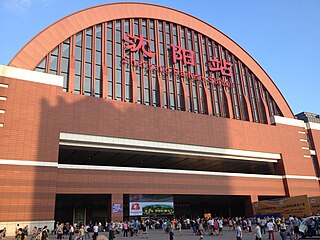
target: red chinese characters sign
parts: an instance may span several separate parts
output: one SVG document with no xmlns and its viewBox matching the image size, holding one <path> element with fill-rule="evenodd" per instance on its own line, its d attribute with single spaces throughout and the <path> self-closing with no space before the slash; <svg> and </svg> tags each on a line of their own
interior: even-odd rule
<svg viewBox="0 0 320 240">
<path fill-rule="evenodd" d="M 227 62 L 226 59 L 223 59 L 222 62 L 220 61 L 215 57 L 213 59 L 209 59 L 209 61 L 210 63 L 208 67 L 210 71 L 214 72 L 217 71 L 221 71 L 221 73 L 222 75 L 231 77 L 232 73 L 231 66 L 232 68 L 233 64 Z"/>
<path fill-rule="evenodd" d="M 232 83 L 227 80 L 223 80 L 210 77 L 212 76 L 206 77 L 201 75 L 197 75 L 193 73 L 185 71 L 178 71 L 180 70 L 172 66 L 172 69 L 163 66 L 159 66 L 155 64 L 150 64 L 147 62 L 139 61 L 135 60 L 131 60 L 127 57 L 123 57 L 122 62 L 124 64 L 128 64 L 145 69 L 159 72 L 163 74 L 169 75 L 172 70 L 174 75 L 203 82 L 204 84 L 211 83 L 218 85 L 222 85 L 226 87 L 232 87 L 234 83 Z M 135 52 L 141 50 L 143 54 L 149 58 L 153 58 L 156 53 L 149 51 L 151 44 L 151 40 L 147 39 L 141 34 L 138 36 L 133 36 L 127 33 L 126 33 L 123 39 L 125 43 L 125 49 L 131 52 Z M 180 62 L 185 65 L 195 66 L 195 55 L 194 51 L 185 49 L 177 45 L 171 44 L 172 60 L 174 64 Z M 232 68 L 233 64 L 229 63 L 224 59 L 221 61 L 215 57 L 208 59 L 208 67 L 209 71 L 214 72 L 220 71 L 222 76 L 231 77 L 232 73 Z"/>
<path fill-rule="evenodd" d="M 127 49 L 133 52 L 138 51 L 136 50 L 142 49 L 143 53 L 150 58 L 154 57 L 156 53 L 152 53 L 147 50 L 147 45 L 151 46 L 151 41 L 147 39 L 146 40 L 141 33 L 140 36 L 133 36 L 127 33 L 123 39 L 126 43 L 128 43 L 125 47 L 125 49 Z"/>
<path fill-rule="evenodd" d="M 190 65 L 194 66 L 194 52 L 190 50 L 187 50 L 179 46 L 177 46 L 173 44 L 171 44 L 172 50 L 173 59 L 173 63 L 177 63 L 177 60 L 182 60 L 183 64 Z"/>
</svg>

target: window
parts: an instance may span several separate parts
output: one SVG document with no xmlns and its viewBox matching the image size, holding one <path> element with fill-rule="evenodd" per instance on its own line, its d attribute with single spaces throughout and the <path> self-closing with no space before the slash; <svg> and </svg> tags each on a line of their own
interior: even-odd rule
<svg viewBox="0 0 320 240">
<path fill-rule="evenodd" d="M 235 119 L 248 121 L 250 116 L 254 122 L 267 123 L 268 116 L 277 115 L 283 115 L 272 97 L 253 72 L 238 59 L 227 49 L 205 36 L 192 29 L 167 21 L 151 19 L 136 19 L 115 20 L 101 23 L 82 30 L 64 41 L 57 46 L 40 61 L 35 70 L 63 76 L 63 91 L 101 98 L 105 93 L 109 99 L 128 102 L 132 102 L 135 95 L 137 103 L 160 108 L 160 98 L 163 99 L 163 107 L 175 110 L 184 110 L 197 113 L 206 114 L 211 111 L 214 116 L 223 117 L 229 117 L 230 112 Z M 141 49 L 133 52 L 125 48 L 123 39 L 125 32 L 135 36 L 142 36 L 151 42 L 144 46 L 146 50 L 157 54 L 151 58 L 146 57 Z M 173 64 L 171 44 L 177 45 L 188 50 L 194 51 L 194 67 L 179 61 Z M 220 71 L 211 72 L 209 68 L 209 59 L 214 57 L 225 60 L 233 65 L 231 76 L 223 76 Z M 157 72 L 152 66 L 157 66 L 170 69 L 168 74 Z M 179 76 L 172 71 L 173 67 L 180 72 L 188 73 L 190 76 Z M 231 87 L 227 87 L 221 84 L 224 79 L 231 83 Z M 190 75 L 197 75 L 202 77 L 202 81 L 196 79 Z M 208 82 L 208 77 L 218 81 Z M 211 109 L 208 109 L 207 102 L 211 104 Z M 123 62 L 124 56 L 128 63 Z M 74 89 L 69 89 L 69 86 L 74 86 Z M 139 61 L 140 65 L 136 66 L 132 63 L 138 64 Z M 70 75 L 71 71 L 74 75 Z"/>
</svg>

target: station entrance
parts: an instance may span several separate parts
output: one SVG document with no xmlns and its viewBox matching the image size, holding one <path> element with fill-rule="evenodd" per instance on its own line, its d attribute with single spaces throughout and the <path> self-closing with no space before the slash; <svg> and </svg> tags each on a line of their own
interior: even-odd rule
<svg viewBox="0 0 320 240">
<path fill-rule="evenodd" d="M 220 149 L 211 148 L 207 151 L 218 151 L 214 154 L 204 154 L 199 146 L 193 149 L 178 148 L 167 144 L 165 148 L 159 143 L 150 144 L 150 141 L 140 141 L 132 140 L 124 142 L 120 139 L 105 137 L 97 138 L 94 143 L 86 138 L 74 138 L 68 135 L 61 135 L 60 140 L 58 166 L 65 171 L 70 171 L 71 177 L 77 174 L 71 169 L 89 169 L 87 173 L 99 175 L 99 178 L 115 184 L 119 181 L 119 187 L 113 196 L 113 188 L 109 188 L 101 182 L 97 183 L 102 194 L 90 195 L 58 194 L 56 198 L 55 220 L 63 222 L 103 222 L 113 220 L 113 218 L 127 220 L 148 217 L 157 218 L 161 217 L 180 218 L 192 218 L 203 217 L 207 214 L 219 217 L 253 216 L 252 204 L 250 195 L 214 195 L 216 185 L 211 186 L 206 185 L 208 195 L 203 191 L 201 184 L 193 184 L 195 180 L 190 177 L 183 181 L 183 191 L 179 191 L 180 194 L 172 194 L 165 200 L 154 200 L 151 194 L 145 194 L 144 191 L 158 195 L 167 194 L 165 189 L 161 188 L 161 176 L 166 170 L 171 173 L 172 182 L 190 172 L 197 173 L 202 183 L 206 183 L 204 175 L 216 172 L 229 174 L 252 174 L 275 175 L 278 164 L 276 159 L 261 159 L 257 157 L 252 157 L 249 153 L 230 150 L 233 155 L 227 155 Z M 148 195 L 148 198 L 143 201 L 132 198 L 136 191 L 141 191 L 138 195 Z M 154 191 L 152 184 L 153 177 L 157 178 L 157 191 Z M 128 182 L 124 181 L 125 176 L 120 175 L 121 170 L 128 173 Z M 142 181 L 144 172 L 148 177 L 148 182 Z M 109 174 L 115 177 L 109 179 L 105 178 L 104 174 Z M 224 180 L 223 187 L 229 187 L 228 180 Z M 92 181 L 89 176 L 86 185 L 86 193 L 88 188 L 87 183 Z M 141 177 L 137 175 L 141 168 Z M 138 209 L 140 202 L 142 207 Z M 117 208 L 122 210 L 117 212 Z"/>
<path fill-rule="evenodd" d="M 111 219 L 111 195 L 105 194 L 56 194 L 55 217 L 55 221 L 66 223 L 78 223 L 86 224 L 98 222 L 105 222 L 109 219 Z"/>
<path fill-rule="evenodd" d="M 173 202 L 167 202 L 173 205 L 173 212 L 155 212 L 143 213 L 140 215 L 130 215 L 130 201 L 132 204 L 132 195 L 126 194 L 123 197 L 123 220 L 128 220 L 144 218 L 179 218 L 183 219 L 190 218 L 201 218 L 208 214 L 214 217 L 225 217 L 246 216 L 246 201 L 250 201 L 249 196 L 214 196 L 192 195 L 148 195 L 156 198 L 165 196 Z M 111 221 L 111 194 L 56 194 L 55 221 L 61 222 L 78 223 L 86 224 L 100 222 L 103 224 L 107 221 Z M 154 205 L 158 204 L 160 202 L 154 202 Z"/>
<path fill-rule="evenodd" d="M 209 214 L 213 217 L 225 217 L 248 216 L 248 206 L 251 205 L 250 196 L 228 196 L 208 195 L 152 195 L 155 196 L 166 196 L 167 200 L 171 197 L 173 203 L 167 202 L 170 206 L 172 203 L 173 209 L 173 213 L 171 212 L 151 211 L 147 212 L 143 211 L 141 216 L 136 216 L 131 214 L 130 207 L 132 207 L 132 203 L 135 202 L 131 197 L 135 195 L 124 195 L 124 219 L 134 219 L 142 216 L 145 217 L 157 218 L 161 217 L 176 218 L 186 219 L 187 218 L 203 218 L 205 214 Z M 138 200 L 137 203 L 146 203 L 142 200 Z M 158 204 L 154 201 L 154 205 Z M 158 200 L 162 203 L 164 201 Z"/>
<path fill-rule="evenodd" d="M 123 213 L 123 220 L 145 219 L 146 218 L 154 219 L 167 218 L 186 219 L 203 218 L 207 216 L 228 218 L 231 217 L 252 217 L 252 205 L 250 196 L 212 195 L 179 195 L 157 194 L 124 194 L 122 207 Z M 55 221 L 67 223 L 90 224 L 101 223 L 103 227 L 106 222 L 112 221 L 112 194 L 56 194 Z M 137 204 L 141 205 L 141 213 L 134 212 L 131 208 Z M 259 197 L 260 200 L 276 198 L 276 196 L 272 197 Z M 162 206 L 170 206 L 170 211 L 169 209 Z"/>
</svg>

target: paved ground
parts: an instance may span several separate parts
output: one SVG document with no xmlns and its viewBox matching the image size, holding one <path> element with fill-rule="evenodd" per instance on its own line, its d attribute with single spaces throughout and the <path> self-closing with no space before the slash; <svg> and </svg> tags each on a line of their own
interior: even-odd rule
<svg viewBox="0 0 320 240">
<path fill-rule="evenodd" d="M 235 235 L 235 231 L 231 231 L 225 230 L 223 236 L 210 236 L 206 235 L 204 236 L 204 240 L 234 240 L 236 239 Z M 179 232 L 175 231 L 174 239 L 177 240 L 199 240 L 200 236 L 195 236 L 193 235 L 191 230 L 183 230 L 182 232 L 182 236 L 179 236 Z M 148 240 L 169 240 L 169 235 L 160 230 L 150 230 L 149 232 L 149 236 Z M 135 240 L 142 239 L 142 234 L 139 235 L 139 237 L 137 236 L 125 238 L 121 235 L 116 235 L 116 236 L 115 240 Z M 256 238 L 251 234 L 253 233 L 244 233 L 243 238 L 243 240 L 253 240 Z M 278 232 L 276 232 L 275 235 L 275 240 L 281 240 L 281 238 Z M 268 234 L 263 235 L 263 239 L 268 239 Z M 50 240 L 54 240 L 56 236 L 52 236 L 51 235 Z M 108 233 L 99 233 L 99 235 L 103 234 L 107 236 L 108 238 Z"/>
<path fill-rule="evenodd" d="M 204 236 L 204 240 L 235 240 L 235 231 L 233 231 L 225 230 L 223 236 L 210 236 L 206 235 Z M 149 236 L 148 240 L 169 240 L 169 235 L 160 230 L 150 230 L 149 232 Z M 199 240 L 199 236 L 193 236 L 191 230 L 183 230 L 182 232 L 182 236 L 179 236 L 179 232 L 175 231 L 174 239 L 177 240 Z M 130 237 L 126 238 L 121 235 L 123 234 L 119 235 L 116 235 L 115 240 L 138 240 L 142 239 L 142 233 L 138 236 Z M 253 233 L 244 233 L 243 236 L 243 240 L 253 240 L 256 238 L 251 234 Z M 281 238 L 278 232 L 275 232 L 275 240 L 281 240 Z M 57 236 L 53 235 L 49 235 L 49 240 L 55 240 Z M 267 240 L 268 238 L 268 234 L 264 234 L 262 239 Z M 6 240 L 14 240 L 14 238 L 12 237 L 7 237 L 3 239 Z M 99 235 L 104 235 L 108 237 L 108 233 L 101 232 Z M 68 238 L 64 238 L 63 240 L 68 240 Z M 318 239 L 320 238 L 311 238 L 313 239 Z M 92 240 L 92 238 L 90 238 L 90 240 Z M 290 239 L 289 237 L 288 240 Z"/>
</svg>

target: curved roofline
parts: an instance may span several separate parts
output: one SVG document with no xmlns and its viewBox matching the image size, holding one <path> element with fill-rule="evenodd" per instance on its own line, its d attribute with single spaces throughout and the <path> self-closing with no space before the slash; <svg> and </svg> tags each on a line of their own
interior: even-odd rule
<svg viewBox="0 0 320 240">
<path fill-rule="evenodd" d="M 11 66 L 25 68 L 31 70 L 37 66 L 35 65 L 30 66 L 30 61 L 26 60 L 19 59 L 24 51 L 28 50 L 29 45 L 35 42 L 41 42 L 36 40 L 42 35 L 46 33 L 50 29 L 62 22 L 66 21 L 76 15 L 80 15 L 84 12 L 93 11 L 96 9 L 107 7 L 111 7 L 119 5 L 136 5 L 155 7 L 170 11 L 177 12 L 183 15 L 191 18 L 203 24 L 216 31 L 243 51 L 259 68 L 275 88 L 280 95 L 285 104 L 285 107 L 277 100 L 281 100 L 275 96 L 270 92 L 263 79 L 259 78 L 263 85 L 267 88 L 271 95 L 277 103 L 284 116 L 294 118 L 294 115 L 289 105 L 281 92 L 270 76 L 268 74 L 256 60 L 243 48 L 236 42 L 217 28 L 202 20 L 188 13 L 183 12 L 183 11 L 160 5 L 156 4 L 136 2 L 117 2 L 113 3 L 102 4 L 94 6 L 81 10 L 77 11 L 66 16 L 56 21 L 41 31 L 35 36 L 26 43 L 11 60 L 8 65 Z M 241 58 L 235 53 L 234 49 L 226 47 L 226 42 L 218 41 L 213 37 L 196 28 L 188 26 L 191 24 L 179 23 L 179 24 L 193 29 L 211 38 L 216 41 L 234 54 L 243 62 L 248 66 L 251 71 L 257 75 L 254 70 L 252 70 L 249 63 L 248 64 Z M 97 22 L 93 21 L 93 24 L 89 24 L 85 27 L 81 29 L 77 29 L 77 33 L 78 32 L 87 27 L 111 20 L 123 18 L 119 16 L 118 18 L 110 18 L 104 17 L 103 21 Z M 52 48 L 43 55 L 41 59 L 38 59 L 37 65 L 42 59 L 45 55 L 49 53 L 52 49 L 63 41 L 67 38 L 76 33 L 76 32 L 68 36 L 64 39 L 60 39 L 60 42 L 56 43 Z M 164 16 L 161 16 L 155 19 L 159 19 L 174 22 Z M 28 55 L 31 58 L 31 51 Z M 151 18 L 152 18 L 151 13 L 150 16 L 145 16 Z M 288 108 L 283 110 L 283 107 Z M 133 13 L 128 13 L 129 15 Z M 145 17 L 139 16 L 143 18 Z"/>
</svg>

